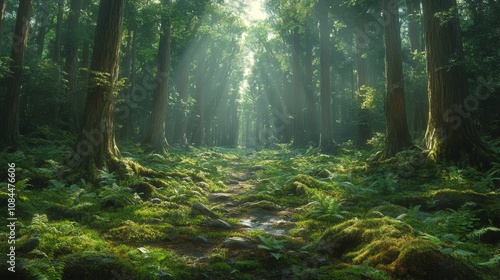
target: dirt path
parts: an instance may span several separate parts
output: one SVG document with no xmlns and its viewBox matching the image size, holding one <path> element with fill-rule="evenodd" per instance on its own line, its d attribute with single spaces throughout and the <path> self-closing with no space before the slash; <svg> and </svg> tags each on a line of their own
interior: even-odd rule
<svg viewBox="0 0 500 280">
<path fill-rule="evenodd" d="M 226 247 L 230 250 L 236 251 L 240 249 L 258 250 L 259 239 L 245 238 L 232 245 L 226 245 L 227 240 L 236 237 L 246 236 L 249 231 L 261 231 L 272 236 L 287 236 L 295 224 L 293 220 L 293 208 L 289 208 L 284 205 L 280 205 L 264 200 L 244 199 L 249 194 L 259 194 L 257 186 L 262 179 L 256 174 L 262 167 L 249 166 L 242 158 L 232 161 L 221 167 L 224 171 L 226 190 L 222 192 L 214 192 L 207 195 L 208 202 L 204 205 L 209 209 L 217 208 L 223 215 L 217 219 L 207 217 L 207 222 L 201 226 L 206 228 L 207 232 L 221 232 L 218 237 L 208 237 L 201 235 L 189 240 L 176 240 L 167 244 L 167 248 L 174 251 L 187 260 L 189 264 L 195 267 L 202 267 L 208 264 L 211 254 L 220 248 Z M 243 244 L 249 240 L 248 248 Z M 234 222 L 229 225 L 228 220 L 229 219 Z M 235 219 L 239 222 L 234 224 Z"/>
</svg>

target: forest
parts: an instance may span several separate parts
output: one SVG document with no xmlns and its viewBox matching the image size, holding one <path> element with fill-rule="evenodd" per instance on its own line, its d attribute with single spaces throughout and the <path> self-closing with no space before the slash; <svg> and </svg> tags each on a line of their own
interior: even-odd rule
<svg viewBox="0 0 500 280">
<path fill-rule="evenodd" d="M 4 221 L 0 227 L 0 279 L 72 280 L 191 279 L 353 279 L 451 279 L 500 279 L 500 16 L 500 0 L 9 0 L 0 0 L 0 209 Z"/>
</svg>

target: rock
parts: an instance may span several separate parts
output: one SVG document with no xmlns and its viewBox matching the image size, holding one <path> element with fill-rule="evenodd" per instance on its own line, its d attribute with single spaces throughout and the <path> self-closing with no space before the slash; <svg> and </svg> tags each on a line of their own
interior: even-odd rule
<svg viewBox="0 0 500 280">
<path fill-rule="evenodd" d="M 207 206 L 197 202 L 198 203 L 194 203 L 191 208 L 191 214 L 194 215 L 202 215 L 207 216 L 214 219 L 218 219 L 219 217 L 218 215 L 211 210 L 207 208 Z"/>
<path fill-rule="evenodd" d="M 261 166 L 253 166 L 248 169 L 253 172 L 265 169 Z"/>
<path fill-rule="evenodd" d="M 250 179 L 250 175 L 244 175 L 242 176 L 238 176 L 237 179 L 239 181 L 246 181 Z"/>
<path fill-rule="evenodd" d="M 211 227 L 221 228 L 225 229 L 229 229 L 233 228 L 233 226 L 227 222 L 223 220 L 219 219 L 213 220 L 210 224 Z"/>
<path fill-rule="evenodd" d="M 316 252 L 335 258 L 339 258 L 357 265 L 368 265 L 376 267 L 391 267 L 391 279 L 480 279 L 462 260 L 453 258 L 441 252 L 437 246 L 430 241 L 420 237 L 416 237 L 412 227 L 404 223 L 388 218 L 373 218 L 375 219 L 350 220 L 334 226 L 325 231 L 317 245 Z"/>
<path fill-rule="evenodd" d="M 144 182 L 140 182 L 135 184 L 134 184 L 131 186 L 130 187 L 133 191 L 138 193 L 141 197 L 142 198 L 147 199 L 151 198 L 155 193 L 156 195 L 156 188 L 151 184 Z"/>
<path fill-rule="evenodd" d="M 231 194 L 225 193 L 212 193 L 208 195 L 208 200 L 210 201 L 217 202 L 221 202 L 229 200 L 232 196 Z"/>
<path fill-rule="evenodd" d="M 65 257 L 64 268 L 62 275 L 62 280 L 81 279 L 105 280 L 114 279 L 145 279 L 145 275 L 141 275 L 141 272 L 135 269 L 132 263 L 122 258 L 107 254 L 91 252 L 92 253 L 77 253 Z"/>
<path fill-rule="evenodd" d="M 248 239 L 240 237 L 231 237 L 227 239 L 222 243 L 222 247 L 232 249 L 245 249 L 250 248 L 254 246 L 253 242 Z"/>
<path fill-rule="evenodd" d="M 202 244 L 207 244 L 209 243 L 209 239 L 205 237 L 201 236 L 196 236 L 193 241 L 195 242 L 193 243 Z"/>
<path fill-rule="evenodd" d="M 201 181 L 196 184 L 196 185 L 204 189 L 208 189 L 209 188 L 209 184 L 203 181 Z"/>
<path fill-rule="evenodd" d="M 245 207 L 250 209 L 254 209 L 259 208 L 257 209 L 272 210 L 278 210 L 282 208 L 282 207 L 272 202 L 265 200 L 261 200 L 263 201 L 252 202 L 248 202 L 243 204 L 242 207 Z"/>
<path fill-rule="evenodd" d="M 232 185 L 238 184 L 240 182 L 237 180 L 231 179 L 227 179 L 226 181 L 225 179 L 225 184 Z"/>
</svg>

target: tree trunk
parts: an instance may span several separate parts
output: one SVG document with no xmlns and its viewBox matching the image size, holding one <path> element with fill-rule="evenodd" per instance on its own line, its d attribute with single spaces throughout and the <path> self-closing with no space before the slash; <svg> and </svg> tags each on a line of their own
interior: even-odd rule
<svg viewBox="0 0 500 280">
<path fill-rule="evenodd" d="M 79 100 L 77 97 L 77 89 L 78 67 L 79 36 L 74 31 L 79 30 L 82 5 L 82 0 L 71 0 L 70 4 L 70 8 L 68 21 L 65 47 L 66 55 L 65 69 L 68 88 L 68 104 L 67 108 L 71 111 L 67 113 L 73 121 L 73 124 L 76 128 L 79 124 L 78 119 L 78 110 Z"/>
<path fill-rule="evenodd" d="M 206 102 L 206 98 L 204 90 L 206 87 L 206 83 L 205 72 L 207 68 L 207 62 L 208 61 L 204 60 L 199 63 L 196 75 L 197 76 L 195 93 L 194 95 L 196 102 L 194 106 L 194 121 L 193 128 L 194 128 L 191 141 L 195 146 L 205 146 L 205 128 L 205 121 L 206 116 L 205 112 Z"/>
<path fill-rule="evenodd" d="M 293 31 L 292 57 L 293 85 L 294 117 L 293 118 L 293 145 L 299 147 L 305 146 L 306 142 L 304 127 L 303 122 L 303 112 L 302 114 L 303 104 L 302 71 L 300 61 L 300 55 L 301 51 L 300 44 L 300 38 L 299 27 L 295 27 Z"/>
<path fill-rule="evenodd" d="M 333 139 L 333 131 L 331 105 L 332 100 L 330 84 L 330 31 L 328 17 L 329 5 L 326 0 L 320 0 L 319 5 L 320 38 L 320 91 L 321 95 L 320 99 L 321 113 L 321 125 L 320 148 L 323 153 L 331 153 L 334 151 L 335 143 Z"/>
<path fill-rule="evenodd" d="M 161 30 L 158 55 L 159 59 L 156 81 L 156 85 L 154 93 L 154 107 L 152 115 L 152 122 L 144 142 L 145 144 L 149 144 L 154 149 L 160 153 L 168 147 L 166 136 L 166 120 L 168 107 L 169 85 L 170 61 L 170 20 L 167 13 L 164 10 L 161 23 Z M 169 0 L 164 0 L 162 5 L 169 6 L 171 4 Z"/>
<path fill-rule="evenodd" d="M 384 40 L 385 48 L 385 55 L 386 93 L 385 106 L 386 128 L 386 135 L 385 146 L 381 155 L 381 159 L 386 159 L 394 156 L 395 154 L 412 145 L 409 133 L 408 128 L 405 106 L 405 97 L 403 76 L 402 53 L 399 20 L 398 5 L 393 5 L 392 0 L 384 0 L 384 12 L 385 32 Z"/>
<path fill-rule="evenodd" d="M 37 51 L 36 54 L 37 58 L 40 59 L 42 58 L 45 42 L 45 37 L 47 26 L 48 18 L 50 10 L 46 9 L 48 8 L 47 2 L 43 1 L 42 2 L 37 5 L 39 5 L 36 14 L 36 21 L 38 25 L 38 32 L 36 38 Z"/>
<path fill-rule="evenodd" d="M 18 144 L 20 135 L 19 129 L 20 117 L 21 80 L 23 71 L 22 72 L 23 67 L 24 57 L 28 40 L 28 36 L 30 23 L 31 5 L 31 0 L 21 0 L 18 8 L 13 42 L 11 55 L 10 74 L 6 80 L 6 94 L 1 113 L 2 115 L 0 125 L 0 144 L 2 149 L 5 146 L 14 147 Z"/>
<path fill-rule="evenodd" d="M 408 35 L 410 43 L 411 52 L 422 52 L 421 35 L 421 28 L 418 23 L 418 19 L 420 19 L 420 0 L 406 0 L 407 11 L 409 19 L 408 24 Z M 413 114 L 413 120 L 411 129 L 412 133 L 415 132 L 425 131 L 426 127 L 428 106 L 426 96 L 426 90 L 418 86 L 415 95 L 415 100 L 412 107 Z M 414 60 L 411 64 L 418 76 L 423 70 L 418 61 Z"/>
<path fill-rule="evenodd" d="M 318 124 L 316 116 L 316 98 L 315 94 L 313 76 L 314 78 L 313 61 L 313 43 L 312 38 L 307 38 L 305 44 L 306 44 L 305 61 L 305 88 L 306 102 L 307 108 L 305 114 L 306 121 L 307 141 L 314 143 L 318 143 L 319 139 L 318 134 Z M 309 30 L 307 32 L 309 37 L 311 37 L 310 33 L 313 31 Z"/>
<path fill-rule="evenodd" d="M 460 33 L 456 2 L 455 0 L 423 0 L 424 21 L 428 80 L 429 108 L 429 117 L 425 139 L 425 143 L 431 158 L 437 161 L 466 161 L 477 165 L 486 167 L 490 165 L 494 154 L 480 139 L 471 119 L 471 112 L 477 108 L 479 101 L 488 98 L 480 94 L 469 95 L 468 89 L 467 78 L 465 74 L 464 57 Z M 439 13 L 448 13 L 452 12 L 451 17 L 447 17 L 445 21 L 435 15 Z"/>
<path fill-rule="evenodd" d="M 5 17 L 5 12 L 6 8 L 7 0 L 0 0 L 0 42 L 1 42 L 3 37 L 3 33 Z M 0 56 L 1 54 L 1 43 L 0 45 Z"/>
<path fill-rule="evenodd" d="M 177 72 L 177 77 L 176 82 L 179 95 L 177 101 L 175 113 L 175 117 L 174 138 L 175 143 L 179 144 L 183 146 L 188 146 L 186 131 L 187 105 L 189 94 L 189 76 L 190 64 L 191 60 L 186 56 L 184 56 L 179 64 L 179 69 Z"/>
<path fill-rule="evenodd" d="M 98 18 L 96 29 L 91 67 L 90 87 L 84 112 L 82 131 L 79 136 L 76 146 L 77 156 L 83 157 L 84 170 L 93 174 L 96 169 L 106 170 L 110 172 L 119 168 L 120 158 L 119 150 L 116 145 L 114 131 L 114 108 L 116 96 L 115 87 L 118 75 L 118 71 L 122 30 L 124 7 L 124 0 L 101 0 L 99 6 Z"/>
<path fill-rule="evenodd" d="M 66 1 L 62 0 L 58 2 L 57 25 L 56 23 L 54 45 L 53 53 L 52 57 L 53 61 L 57 63 L 60 62 L 61 57 L 61 53 L 62 27 L 64 11 L 65 2 Z"/>
<path fill-rule="evenodd" d="M 360 148 L 364 147 L 369 139 L 372 137 L 371 120 L 370 122 L 371 115 L 370 110 L 362 106 L 367 91 L 364 87 L 370 86 L 369 60 L 365 50 L 367 43 L 365 38 L 359 37 L 356 40 L 356 59 L 358 79 L 357 87 L 358 91 L 357 103 L 356 105 L 358 110 L 357 114 L 357 134 L 355 140 L 355 145 Z M 361 30 L 365 30 L 365 25 L 368 20 L 364 17 L 360 17 L 357 22 L 358 28 Z"/>
</svg>

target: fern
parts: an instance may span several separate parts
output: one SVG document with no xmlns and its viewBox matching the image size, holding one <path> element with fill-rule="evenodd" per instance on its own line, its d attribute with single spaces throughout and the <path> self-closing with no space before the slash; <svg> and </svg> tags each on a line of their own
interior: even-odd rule
<svg viewBox="0 0 500 280">
<path fill-rule="evenodd" d="M 494 227 L 485 227 L 474 231 L 471 233 L 466 235 L 467 237 L 467 238 L 471 239 L 477 237 L 479 237 L 483 235 L 487 232 L 489 231 L 493 231 L 500 232 L 500 228 Z"/>
<path fill-rule="evenodd" d="M 500 254 L 498 254 L 494 256 L 487 261 L 486 262 L 478 263 L 479 265 L 486 266 L 492 266 L 499 265 L 500 263 Z"/>
<path fill-rule="evenodd" d="M 332 221 L 339 220 L 343 220 L 345 217 L 341 214 L 346 214 L 346 211 L 341 211 L 340 206 L 341 208 L 342 202 L 337 200 L 338 199 L 328 197 L 324 197 L 317 195 L 312 199 L 316 200 L 311 203 L 313 206 L 313 208 L 309 214 L 309 217 L 314 219 L 321 220 Z"/>
</svg>

